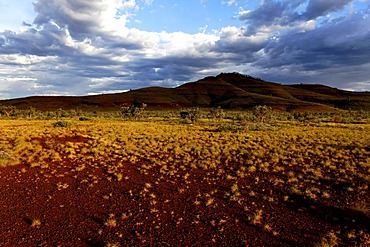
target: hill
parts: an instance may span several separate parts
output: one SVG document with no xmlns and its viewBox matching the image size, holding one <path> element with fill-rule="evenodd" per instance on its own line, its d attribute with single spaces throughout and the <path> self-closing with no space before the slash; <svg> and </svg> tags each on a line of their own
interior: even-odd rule
<svg viewBox="0 0 370 247">
<path fill-rule="evenodd" d="M 1 100 L 0 104 L 7 105 L 12 105 L 20 109 L 25 109 L 31 106 L 39 110 L 55 110 L 59 108 L 66 109 L 99 110 L 104 110 L 117 109 L 119 106 L 146 103 L 149 107 L 165 107 L 169 108 L 178 107 L 189 107 L 193 106 L 208 107 L 220 106 L 224 108 L 232 108 L 247 109 L 257 105 L 267 105 L 282 111 L 332 111 L 336 109 L 344 109 L 363 110 L 370 111 L 370 92 L 353 92 L 341 90 L 323 85 L 313 84 L 306 84 L 284 85 L 237 73 L 222 73 L 217 76 L 207 77 L 194 82 L 187 83 L 175 88 L 149 87 L 123 93 L 76 97 L 68 96 L 38 96 L 8 100 Z"/>
</svg>

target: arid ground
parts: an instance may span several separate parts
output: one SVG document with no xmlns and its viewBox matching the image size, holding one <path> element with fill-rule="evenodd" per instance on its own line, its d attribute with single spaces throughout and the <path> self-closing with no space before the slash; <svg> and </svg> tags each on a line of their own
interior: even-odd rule
<svg viewBox="0 0 370 247">
<path fill-rule="evenodd" d="M 0 246 L 370 246 L 370 195 L 369 191 L 370 167 L 369 124 L 300 123 L 295 121 L 279 122 L 265 128 L 250 130 L 233 129 L 228 125 L 221 128 L 219 123 L 208 122 L 191 125 L 182 123 L 161 121 L 156 122 L 112 120 L 94 120 L 83 122 L 71 120 L 73 124 L 66 128 L 53 127 L 53 120 L 1 120 L 0 155 Z"/>
</svg>

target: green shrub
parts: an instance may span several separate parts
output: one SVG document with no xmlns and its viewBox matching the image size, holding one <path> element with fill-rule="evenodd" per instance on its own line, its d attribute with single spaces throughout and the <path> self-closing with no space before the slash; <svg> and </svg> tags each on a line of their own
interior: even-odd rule
<svg viewBox="0 0 370 247">
<path fill-rule="evenodd" d="M 144 113 L 145 108 L 146 110 L 147 105 L 143 103 L 139 107 L 137 106 L 121 107 L 120 112 L 121 115 L 126 118 L 131 119 L 136 119 L 142 117 Z"/>
<path fill-rule="evenodd" d="M 182 119 L 186 122 L 191 123 L 197 122 L 201 116 L 201 112 L 199 108 L 198 107 L 194 107 L 189 109 L 183 110 L 180 113 L 180 118 Z"/>
<path fill-rule="evenodd" d="M 210 110 L 210 114 L 211 118 L 215 120 L 215 121 L 219 121 L 223 119 L 224 115 L 224 113 L 221 107 L 219 105 L 217 108 L 213 108 Z"/>
<path fill-rule="evenodd" d="M 90 118 L 82 116 L 83 117 L 79 117 L 79 121 L 87 121 L 92 120 Z"/>
<path fill-rule="evenodd" d="M 252 109 L 253 119 L 255 122 L 260 123 L 270 123 L 273 119 L 273 112 L 271 108 L 271 107 L 264 105 L 260 105 L 256 106 Z"/>
<path fill-rule="evenodd" d="M 298 121 L 301 122 L 317 122 L 319 121 L 318 114 L 314 114 L 313 112 L 297 112 L 293 114 L 293 118 Z"/>
<path fill-rule="evenodd" d="M 16 107 L 12 106 L 10 106 L 0 105 L 0 116 L 3 116 L 8 117 L 13 116 L 16 111 Z"/>
<path fill-rule="evenodd" d="M 53 127 L 56 127 L 54 128 L 59 127 L 66 128 L 72 126 L 72 123 L 67 121 L 58 121 L 54 123 L 53 122 Z"/>
</svg>

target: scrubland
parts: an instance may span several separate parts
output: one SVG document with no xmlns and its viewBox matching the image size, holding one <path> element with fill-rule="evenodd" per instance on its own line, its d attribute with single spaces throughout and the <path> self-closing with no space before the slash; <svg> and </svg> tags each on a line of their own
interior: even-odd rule
<svg viewBox="0 0 370 247">
<path fill-rule="evenodd" d="M 304 120 L 283 117 L 264 123 L 247 120 L 233 116 L 227 119 L 202 119 L 195 123 L 189 123 L 173 118 L 157 117 L 132 121 L 119 118 L 92 118 L 81 121 L 76 118 L 63 119 L 67 124 L 55 125 L 56 120 L 14 119 L 0 120 L 0 179 L 1 205 L 0 246 L 28 246 L 32 245 L 51 246 L 124 246 L 128 245 L 147 246 L 231 245 L 264 246 L 370 246 L 370 196 L 370 126 L 368 117 L 355 123 L 326 120 L 317 121 L 306 116 Z"/>
</svg>

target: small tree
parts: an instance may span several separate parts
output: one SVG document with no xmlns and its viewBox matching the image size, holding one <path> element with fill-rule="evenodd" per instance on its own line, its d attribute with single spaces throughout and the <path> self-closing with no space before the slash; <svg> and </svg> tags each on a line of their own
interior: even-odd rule
<svg viewBox="0 0 370 247">
<path fill-rule="evenodd" d="M 121 115 L 126 118 L 131 119 L 136 119 L 142 117 L 143 114 L 147 106 L 145 103 L 142 103 L 139 107 L 135 106 L 123 107 L 121 107 L 120 112 Z"/>
<path fill-rule="evenodd" d="M 0 115 L 7 116 L 5 117 L 10 117 L 11 115 L 15 113 L 16 109 L 16 107 L 14 106 L 10 106 L 0 105 Z"/>
<path fill-rule="evenodd" d="M 65 111 L 61 108 L 58 108 L 55 112 L 56 116 L 58 119 L 66 116 L 66 115 Z"/>
<path fill-rule="evenodd" d="M 198 107 L 194 107 L 180 112 L 180 118 L 186 121 L 186 122 L 193 123 L 198 121 L 201 115 L 200 109 Z"/>
<path fill-rule="evenodd" d="M 37 111 L 36 108 L 35 108 L 31 106 L 26 110 L 26 113 L 28 118 L 32 118 L 36 115 Z"/>
<path fill-rule="evenodd" d="M 221 119 L 224 117 L 224 113 L 221 107 L 219 105 L 217 108 L 213 108 L 210 110 L 210 114 L 211 118 L 217 121 L 223 120 Z"/>
<path fill-rule="evenodd" d="M 273 117 L 273 113 L 271 107 L 269 107 L 265 105 L 257 105 L 259 106 L 255 106 L 252 111 L 253 116 L 253 120 L 258 123 L 268 123 L 272 121 Z"/>
<path fill-rule="evenodd" d="M 83 113 L 81 109 L 72 109 L 71 111 L 70 109 L 69 116 L 72 117 L 81 117 Z"/>
</svg>

